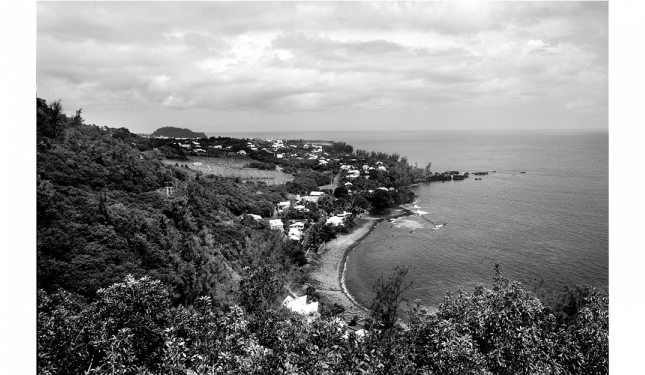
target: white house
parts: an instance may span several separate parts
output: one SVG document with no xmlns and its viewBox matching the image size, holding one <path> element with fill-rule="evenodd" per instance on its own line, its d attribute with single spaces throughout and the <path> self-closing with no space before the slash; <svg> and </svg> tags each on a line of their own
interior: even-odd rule
<svg viewBox="0 0 645 375">
<path fill-rule="evenodd" d="M 259 215 L 253 214 L 248 214 L 248 216 L 250 216 L 256 220 L 257 221 L 263 220 L 261 219 L 263 218 Z"/>
<path fill-rule="evenodd" d="M 282 220 L 278 219 L 273 219 L 269 220 L 270 229 L 276 229 L 282 231 L 284 231 Z"/>
<path fill-rule="evenodd" d="M 309 208 L 308 210 L 304 205 L 295 205 L 293 208 L 298 211 L 309 212 Z"/>
<path fill-rule="evenodd" d="M 289 225 L 290 229 L 296 229 L 300 231 L 304 230 L 304 222 L 295 222 Z"/>
<path fill-rule="evenodd" d="M 213 148 L 220 149 L 222 148 L 222 145 L 216 145 L 212 146 Z"/>
<path fill-rule="evenodd" d="M 193 166 L 201 166 L 204 164 L 201 162 L 193 162 L 193 164 L 192 162 Z"/>
<path fill-rule="evenodd" d="M 344 221 L 344 219 L 340 217 L 336 216 L 335 216 L 326 220 L 326 224 L 330 224 L 334 226 L 342 225 Z"/>
<path fill-rule="evenodd" d="M 306 202 L 310 202 L 317 203 L 321 196 L 306 196 L 301 199 Z"/>
<path fill-rule="evenodd" d="M 280 202 L 277 204 L 277 208 L 278 212 L 280 212 L 289 207 L 290 207 L 291 203 L 288 201 L 282 201 L 284 202 Z"/>
<path fill-rule="evenodd" d="M 343 213 L 339 213 L 335 215 L 336 217 L 345 218 L 347 215 L 351 214 L 345 211 L 341 212 Z"/>
<path fill-rule="evenodd" d="M 300 241 L 302 237 L 303 233 L 299 229 L 295 228 L 290 228 L 288 233 L 288 237 L 291 241 L 292 240 Z"/>
<path fill-rule="evenodd" d="M 311 191 L 309 195 L 312 196 L 324 196 L 325 194 L 325 192 L 317 191 Z"/>
<path fill-rule="evenodd" d="M 295 297 L 287 296 L 283 302 L 282 305 L 292 311 L 300 314 L 305 315 L 317 314 L 318 310 L 318 302 L 307 303 L 307 297 L 305 294 L 304 296 L 293 298 Z"/>
<path fill-rule="evenodd" d="M 245 155 L 246 153 L 246 151 L 242 150 L 238 151 L 237 153 L 241 155 Z"/>
</svg>

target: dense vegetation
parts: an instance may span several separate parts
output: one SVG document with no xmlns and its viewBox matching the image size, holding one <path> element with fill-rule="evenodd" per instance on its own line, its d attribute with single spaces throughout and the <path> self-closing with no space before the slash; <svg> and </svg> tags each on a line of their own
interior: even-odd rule
<svg viewBox="0 0 645 375">
<path fill-rule="evenodd" d="M 324 308 L 321 318 L 309 320 L 279 307 L 287 286 L 294 289 L 306 282 L 304 248 L 246 214 L 272 216 L 275 202 L 331 181 L 330 167 L 272 159 L 264 161 L 292 168 L 296 178 L 287 186 L 268 186 L 262 183 L 248 183 L 191 172 L 181 167 L 161 164 L 162 146 L 123 130 L 84 124 L 80 110 L 73 116 L 64 116 L 60 102 L 49 103 L 37 98 L 37 219 L 38 285 L 37 358 L 39 374 L 441 374 L 599 374 L 608 373 L 608 297 L 590 288 L 577 289 L 559 299 L 541 300 L 517 283 L 505 279 L 497 266 L 492 289 L 482 288 L 446 296 L 436 315 L 428 313 L 416 303 L 405 303 L 406 270 L 399 268 L 375 284 L 375 299 L 362 337 L 348 331 L 330 308 Z M 410 166 L 398 156 L 357 151 L 350 157 L 366 163 L 385 162 L 388 171 L 370 171 L 370 179 L 361 179 L 367 188 L 386 187 L 371 194 L 351 196 L 342 184 L 318 204 L 323 210 L 285 211 L 281 219 L 304 218 L 315 228 L 310 242 L 317 243 L 333 238 L 338 230 L 321 223 L 321 212 L 347 208 L 357 212 L 411 199 L 404 183 L 423 177 L 422 170 Z M 350 145 L 338 144 L 339 152 L 352 152 Z M 232 140 L 215 138 L 219 143 L 242 144 Z"/>
<path fill-rule="evenodd" d="M 273 212 L 273 204 L 286 198 L 285 187 L 249 183 L 241 184 L 229 179 L 200 176 L 192 177 L 185 169 L 163 165 L 153 151 L 143 153 L 114 135 L 116 131 L 83 124 L 80 114 L 69 119 L 61 113 L 56 102 L 50 105 L 38 100 L 37 199 L 38 287 L 51 292 L 59 287 L 92 299 L 98 288 L 106 287 L 122 279 L 127 273 L 137 277 L 148 276 L 164 281 L 174 303 L 191 303 L 199 296 L 211 296 L 218 303 L 229 298 L 244 268 L 260 264 L 269 265 L 295 278 L 299 271 L 292 266 L 291 253 L 286 252 L 280 235 L 257 223 L 239 220 L 238 216 L 248 213 L 270 216 Z M 174 187 L 174 194 L 168 198 L 164 192 L 167 185 Z"/>
<path fill-rule="evenodd" d="M 455 296 L 447 295 L 437 314 L 429 314 L 415 303 L 410 306 L 407 327 L 392 324 L 400 298 L 391 299 L 399 290 L 396 275 L 383 285 L 381 308 L 373 311 L 374 321 L 363 336 L 346 332 L 337 320 L 326 318 L 309 321 L 284 310 L 276 310 L 274 299 L 279 294 L 280 282 L 269 268 L 261 268 L 245 276 L 241 283 L 241 303 L 215 307 L 209 297 L 198 298 L 190 308 L 172 306 L 168 293 L 160 282 L 145 278 L 126 277 L 124 281 L 98 291 L 96 300 L 87 304 L 64 290 L 51 294 L 38 291 L 38 364 L 40 373 L 91 373 L 238 374 L 602 374 L 608 373 L 608 299 L 593 290 L 587 290 L 576 313 L 567 324 L 558 324 L 550 308 L 524 290 L 519 283 L 507 280 L 498 273 L 490 290 L 478 286 L 472 293 L 460 292 Z"/>
</svg>

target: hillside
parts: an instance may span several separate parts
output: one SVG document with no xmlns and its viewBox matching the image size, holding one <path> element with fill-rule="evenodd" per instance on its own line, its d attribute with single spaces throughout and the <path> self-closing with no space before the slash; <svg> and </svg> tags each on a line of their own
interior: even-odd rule
<svg viewBox="0 0 645 375">
<path fill-rule="evenodd" d="M 164 281 L 175 303 L 190 303 L 200 296 L 208 295 L 217 300 L 231 298 L 226 294 L 243 272 L 243 268 L 260 263 L 271 265 L 287 276 L 292 270 L 291 260 L 299 254 L 287 254 L 279 235 L 259 223 L 243 221 L 238 218 L 245 213 L 271 216 L 275 203 L 286 199 L 285 186 L 271 186 L 261 183 L 236 183 L 233 178 L 199 177 L 182 168 L 164 164 L 153 152 L 141 152 L 132 145 L 133 134 L 123 135 L 127 130 L 104 129 L 83 124 L 80 117 L 70 118 L 55 112 L 44 101 L 38 102 L 37 193 L 38 287 L 50 291 L 62 288 L 92 299 L 98 288 L 109 286 L 129 274 L 139 277 L 148 276 Z M 172 194 L 167 196 L 166 185 L 173 188 Z"/>
</svg>

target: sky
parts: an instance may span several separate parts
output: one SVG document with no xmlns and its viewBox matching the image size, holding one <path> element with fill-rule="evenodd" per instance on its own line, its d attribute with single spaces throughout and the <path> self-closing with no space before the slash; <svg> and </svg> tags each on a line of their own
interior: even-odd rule
<svg viewBox="0 0 645 375">
<path fill-rule="evenodd" d="M 186 127 L 196 131 L 214 132 L 269 131 L 472 129 L 608 129 L 608 4 L 604 2 L 199 2 L 195 3 L 142 2 L 38 2 L 36 39 L 37 96 L 49 101 L 60 99 L 68 114 L 82 107 L 86 123 L 127 128 L 136 133 L 150 133 L 162 126 Z"/>
</svg>

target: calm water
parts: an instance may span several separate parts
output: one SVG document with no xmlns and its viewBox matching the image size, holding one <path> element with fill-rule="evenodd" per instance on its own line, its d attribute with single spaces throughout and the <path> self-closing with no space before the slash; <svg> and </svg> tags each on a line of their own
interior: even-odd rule
<svg viewBox="0 0 645 375">
<path fill-rule="evenodd" d="M 479 283 L 490 285 L 495 261 L 501 263 L 503 273 L 530 286 L 543 279 L 548 286 L 558 288 L 574 284 L 608 288 L 608 134 L 603 132 L 557 131 L 496 131 L 348 132 L 237 134 L 233 136 L 343 140 L 360 149 L 399 153 L 421 167 L 432 161 L 432 171 L 458 170 L 462 172 L 490 171 L 481 181 L 475 181 L 473 176 L 464 181 L 424 184 L 413 188 L 418 197 L 412 208 L 418 215 L 397 220 L 392 223 L 383 222 L 349 255 L 345 277 L 348 290 L 361 304 L 370 305 L 374 280 L 382 273 L 388 273 L 395 264 L 410 266 L 414 286 L 409 297 L 419 299 L 427 306 L 438 306 L 446 291 L 456 291 L 459 286 L 469 291 Z M 435 231 L 434 224 L 449 224 Z"/>
</svg>

